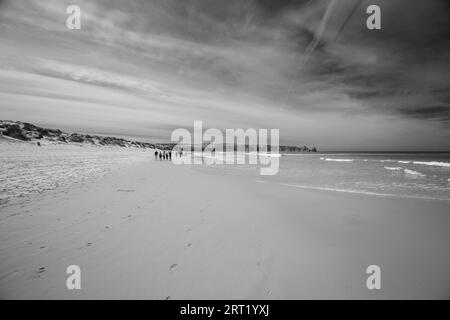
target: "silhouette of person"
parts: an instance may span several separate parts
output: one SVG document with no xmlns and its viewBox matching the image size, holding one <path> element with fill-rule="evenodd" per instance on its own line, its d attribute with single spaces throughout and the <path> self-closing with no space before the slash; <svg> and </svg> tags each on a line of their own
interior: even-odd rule
<svg viewBox="0 0 450 320">
<path fill-rule="evenodd" d="M 172 152 L 170 151 L 169 150 L 168 156 L 168 160 L 171 161 L 172 156 Z"/>
<path fill-rule="evenodd" d="M 162 153 L 160 151 L 159 155 L 159 159 L 161 162 L 162 158 Z"/>
<path fill-rule="evenodd" d="M 158 156 L 158 151 L 155 151 L 154 156 L 155 156 L 155 160 L 157 160 Z"/>
</svg>

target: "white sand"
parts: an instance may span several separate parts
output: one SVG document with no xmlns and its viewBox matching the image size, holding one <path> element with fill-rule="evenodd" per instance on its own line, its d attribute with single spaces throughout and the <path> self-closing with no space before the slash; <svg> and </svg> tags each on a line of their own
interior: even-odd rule
<svg viewBox="0 0 450 320">
<path fill-rule="evenodd" d="M 447 202 L 376 197 L 306 190 L 245 180 L 235 177 L 208 175 L 184 166 L 175 166 L 169 162 L 146 161 L 127 165 L 93 181 L 76 184 L 64 193 L 50 191 L 35 198 L 23 207 L 13 206 L 1 210 L 0 217 L 0 294 L 2 298 L 85 299 L 97 298 L 180 299 L 280 299 L 327 298 L 450 298 L 450 217 Z M 69 291 L 66 287 L 66 267 L 73 264 L 80 265 L 82 274 L 82 289 Z M 366 267 L 374 263 L 381 267 L 381 290 L 369 291 L 366 287 Z"/>
</svg>

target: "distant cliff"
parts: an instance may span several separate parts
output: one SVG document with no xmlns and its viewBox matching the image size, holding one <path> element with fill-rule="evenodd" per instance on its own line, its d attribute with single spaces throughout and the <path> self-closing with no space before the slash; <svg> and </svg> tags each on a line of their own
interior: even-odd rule
<svg viewBox="0 0 450 320">
<path fill-rule="evenodd" d="M 57 129 L 44 128 L 25 122 L 5 120 L 0 120 L 0 134 L 16 139 L 24 141 L 51 141 L 61 143 L 82 143 L 94 145 L 145 148 L 166 150 L 170 150 L 176 145 L 173 143 L 158 143 L 154 144 L 145 142 L 132 141 L 121 138 L 75 133 L 67 133 Z M 279 146 L 279 152 L 318 152 L 315 147 L 310 148 L 305 146 L 301 147 L 293 146 Z M 270 145 L 268 149 L 270 150 Z"/>
</svg>

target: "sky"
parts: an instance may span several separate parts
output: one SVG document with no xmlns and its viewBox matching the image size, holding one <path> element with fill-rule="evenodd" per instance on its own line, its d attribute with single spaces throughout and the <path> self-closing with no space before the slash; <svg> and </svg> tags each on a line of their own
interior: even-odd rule
<svg viewBox="0 0 450 320">
<path fill-rule="evenodd" d="M 169 0 L 69 0 L 0 0 L 0 119 L 24 121 L 69 131 L 124 136 L 149 141 L 169 141 L 172 131 L 177 128 L 192 129 L 194 120 L 202 120 L 204 128 L 278 128 L 282 144 L 315 146 L 322 150 L 412 150 L 450 150 L 450 18 L 450 0 L 413 1 L 403 0 Z M 81 30 L 71 30 L 66 27 L 66 7 L 73 4 L 81 7 Z M 368 30 L 366 8 L 374 3 L 381 8 L 381 30 Z"/>
</svg>

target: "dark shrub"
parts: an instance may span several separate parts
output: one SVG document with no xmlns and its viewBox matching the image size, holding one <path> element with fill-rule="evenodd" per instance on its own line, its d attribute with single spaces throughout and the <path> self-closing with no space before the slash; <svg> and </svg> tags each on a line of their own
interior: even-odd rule
<svg viewBox="0 0 450 320">
<path fill-rule="evenodd" d="M 30 139 L 26 136 L 23 133 L 22 129 L 17 125 L 10 125 L 3 133 L 4 135 L 17 139 L 25 141 L 29 141 Z"/>
</svg>

